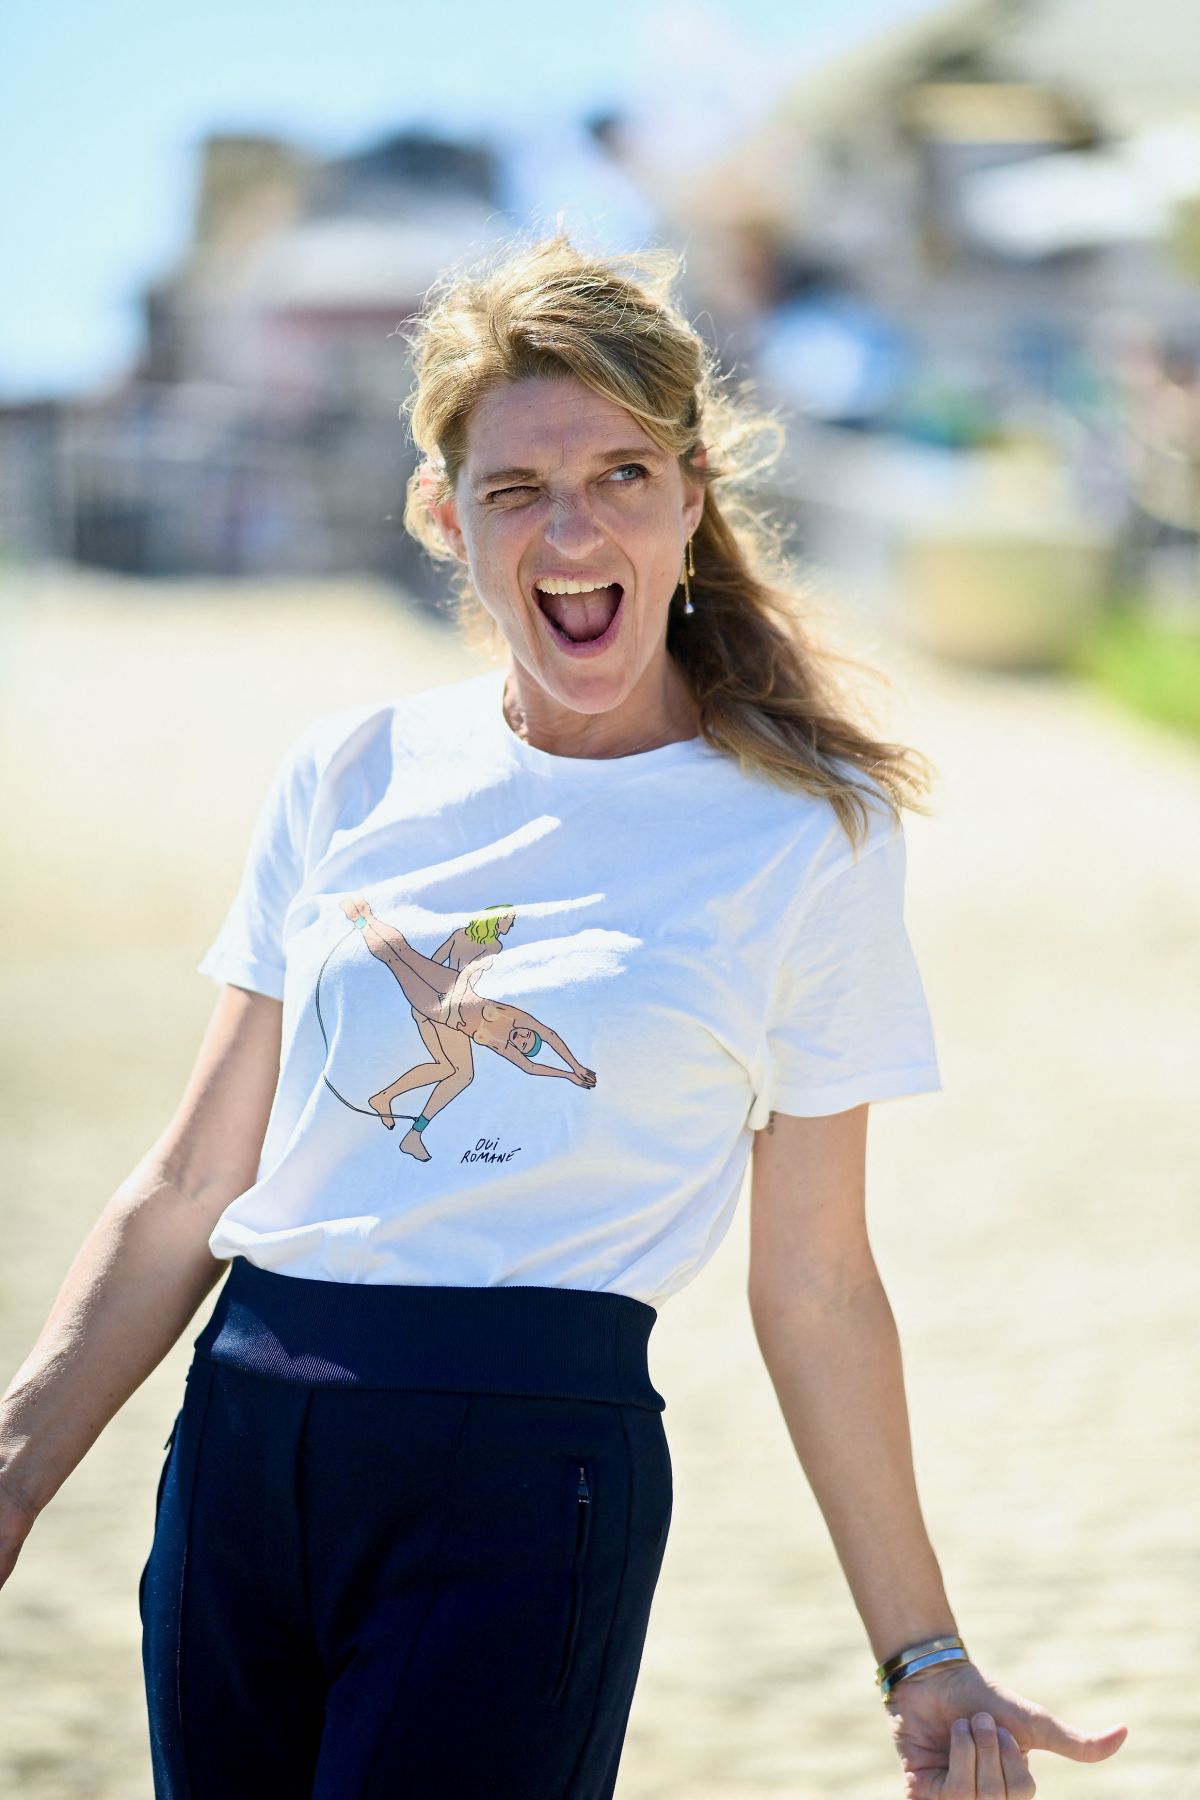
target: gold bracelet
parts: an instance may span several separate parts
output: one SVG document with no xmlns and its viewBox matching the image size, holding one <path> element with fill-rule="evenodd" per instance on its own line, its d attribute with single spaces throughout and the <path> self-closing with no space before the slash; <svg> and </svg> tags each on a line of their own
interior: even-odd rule
<svg viewBox="0 0 1200 1800">
<path fill-rule="evenodd" d="M 935 1637 L 899 1651 L 878 1665 L 876 1672 L 877 1681 L 885 1678 L 902 1664 L 931 1651 L 949 1648 L 966 1648 L 963 1639 L 957 1633 Z"/>
</svg>

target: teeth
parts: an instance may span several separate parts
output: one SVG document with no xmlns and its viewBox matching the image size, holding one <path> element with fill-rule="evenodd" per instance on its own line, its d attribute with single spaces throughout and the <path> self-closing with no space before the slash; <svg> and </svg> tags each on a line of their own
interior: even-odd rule
<svg viewBox="0 0 1200 1800">
<path fill-rule="evenodd" d="M 601 583 L 554 579 L 545 579 L 536 584 L 540 591 L 549 595 L 575 595 L 600 591 L 614 583 Z"/>
</svg>

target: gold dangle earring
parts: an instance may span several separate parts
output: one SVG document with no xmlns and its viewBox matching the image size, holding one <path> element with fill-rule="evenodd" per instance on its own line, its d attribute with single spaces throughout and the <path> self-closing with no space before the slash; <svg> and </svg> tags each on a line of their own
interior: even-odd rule
<svg viewBox="0 0 1200 1800">
<path fill-rule="evenodd" d="M 690 536 L 687 542 L 685 560 L 682 576 L 682 581 L 684 588 L 684 600 L 683 611 L 685 615 L 692 615 L 695 610 L 691 597 L 689 576 L 695 575 L 695 570 L 692 549 L 692 540 Z"/>
</svg>

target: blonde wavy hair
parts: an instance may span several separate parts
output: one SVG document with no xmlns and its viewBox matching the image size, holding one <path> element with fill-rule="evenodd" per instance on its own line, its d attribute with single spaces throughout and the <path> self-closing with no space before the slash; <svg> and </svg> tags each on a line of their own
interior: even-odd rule
<svg viewBox="0 0 1200 1800">
<path fill-rule="evenodd" d="M 516 911 L 514 907 L 505 905 L 496 905 L 488 908 L 471 919 L 464 928 L 467 936 L 474 942 L 481 945 L 498 940 L 496 926 L 501 919 Z"/>
<path fill-rule="evenodd" d="M 401 408 L 419 456 L 406 490 L 404 525 L 435 559 L 453 559 L 430 509 L 453 494 L 465 456 L 470 415 L 482 396 L 499 383 L 568 374 L 627 410 L 662 448 L 675 455 L 686 478 L 705 486 L 705 505 L 694 539 L 693 616 L 671 611 L 666 645 L 695 696 L 702 739 L 778 785 L 827 797 L 857 854 L 868 833 L 867 801 L 883 799 L 897 820 L 903 807 L 923 813 L 935 766 L 919 751 L 879 739 L 854 714 L 862 700 L 839 679 L 841 668 L 886 681 L 881 672 L 828 643 L 811 627 L 818 603 L 781 552 L 781 529 L 754 498 L 752 484 L 776 457 L 784 438 L 777 418 L 753 404 L 747 388 L 736 395 L 674 296 L 683 259 L 660 248 L 611 257 L 585 253 L 561 231 L 540 241 L 509 243 L 480 264 L 444 273 L 428 291 L 421 313 L 404 333 L 413 358 L 414 383 Z M 475 593 L 464 564 L 453 583 L 459 619 L 472 646 L 492 655 L 504 648 L 501 633 Z M 707 467 L 693 460 L 701 443 L 708 449 Z"/>
</svg>

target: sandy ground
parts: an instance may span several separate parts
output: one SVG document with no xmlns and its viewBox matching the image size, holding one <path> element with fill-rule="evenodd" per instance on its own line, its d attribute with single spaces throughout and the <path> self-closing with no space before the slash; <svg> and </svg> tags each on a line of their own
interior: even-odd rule
<svg viewBox="0 0 1200 1800">
<path fill-rule="evenodd" d="M 1194 1126 L 1200 974 L 1200 765 L 1193 751 L 1062 682 L 941 670 L 876 621 L 853 628 L 897 684 L 887 728 L 930 753 L 942 771 L 932 819 L 909 815 L 909 922 L 935 1019 L 946 1092 L 872 1109 L 871 1233 L 902 1333 L 921 1497 L 964 1636 L 985 1668 L 1083 1727 L 1126 1721 L 1131 1736 L 1113 1762 L 1092 1768 L 1034 1754 L 1044 1800 L 1200 1794 L 1196 1700 L 1198 1170 Z M 0 754 L 6 810 L 1 942 L 5 1071 L 0 1347 L 6 1378 L 27 1350 L 86 1226 L 173 1110 L 216 992 L 192 970 L 228 902 L 254 808 L 285 739 L 318 710 L 452 679 L 474 666 L 445 628 L 368 583 L 245 589 L 184 585 L 158 590 L 67 574 L 10 580 L 3 595 Z M 864 1635 L 784 1426 L 746 1315 L 746 1204 L 704 1275 L 663 1309 L 651 1342 L 652 1375 L 667 1398 L 677 1502 L 618 1787 L 619 1800 L 886 1800 L 901 1790 Z M 195 1330 L 190 1331 L 109 1428 L 39 1522 L 0 1601 L 0 1793 L 36 1800 L 149 1800 L 135 1585 L 150 1537 L 155 1481 Z"/>
</svg>

